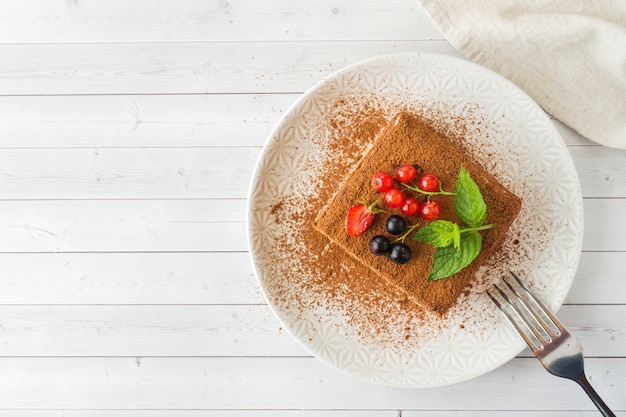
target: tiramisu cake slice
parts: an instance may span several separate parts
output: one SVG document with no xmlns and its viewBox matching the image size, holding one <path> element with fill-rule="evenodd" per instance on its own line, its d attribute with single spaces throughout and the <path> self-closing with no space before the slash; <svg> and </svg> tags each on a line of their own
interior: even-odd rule
<svg viewBox="0 0 626 417">
<path fill-rule="evenodd" d="M 344 249 L 343 255 L 353 258 L 372 269 L 375 275 L 406 295 L 409 299 L 427 309 L 441 315 L 445 314 L 456 302 L 461 293 L 469 288 L 476 272 L 503 240 L 510 226 L 521 209 L 521 200 L 502 185 L 479 164 L 460 148 L 428 126 L 420 117 L 403 112 L 396 115 L 389 123 L 331 200 L 318 215 L 315 222 L 315 229 Z M 418 216 L 405 216 L 399 208 L 390 208 L 385 202 L 382 194 L 372 187 L 372 178 L 381 171 L 393 173 L 399 166 L 414 165 L 418 177 L 426 173 L 435 173 L 443 190 L 453 191 L 462 166 L 469 173 L 482 194 L 487 210 L 485 223 L 494 226 L 479 232 L 482 236 L 482 247 L 477 257 L 459 272 L 447 278 L 428 281 L 436 248 L 432 245 L 407 238 L 403 241 L 410 249 L 410 259 L 405 263 L 393 263 L 388 256 L 377 256 L 371 252 L 369 242 L 376 235 L 386 235 L 392 241 L 398 237 L 389 234 L 386 224 L 388 218 L 393 215 L 401 215 L 409 227 L 417 224 L 415 231 L 433 220 Z M 384 211 L 375 215 L 373 223 L 357 236 L 353 236 L 346 231 L 346 212 L 359 201 L 376 202 L 376 207 Z M 456 213 L 453 196 L 415 194 L 421 205 L 428 198 L 439 203 L 441 211 L 440 219 L 463 225 Z M 396 188 L 402 189 L 396 178 Z"/>
</svg>

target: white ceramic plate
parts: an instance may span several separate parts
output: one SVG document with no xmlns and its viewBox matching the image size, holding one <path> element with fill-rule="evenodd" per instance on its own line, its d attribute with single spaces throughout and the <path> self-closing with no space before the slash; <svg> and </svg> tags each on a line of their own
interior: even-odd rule
<svg viewBox="0 0 626 417">
<path fill-rule="evenodd" d="M 443 55 L 414 53 L 382 56 L 349 66 L 326 79 L 304 94 L 284 115 L 265 144 L 251 184 L 248 209 L 249 241 L 255 271 L 269 304 L 284 325 L 313 355 L 330 365 L 356 377 L 389 386 L 408 387 L 436 387 L 461 382 L 489 372 L 514 357 L 525 347 L 522 340 L 505 322 L 484 293 L 484 287 L 511 268 L 554 310 L 563 302 L 573 280 L 582 245 L 582 199 L 578 178 L 568 150 L 548 117 L 524 92 L 502 77 L 471 62 Z M 357 265 L 342 265 L 341 271 L 325 271 L 324 262 L 312 267 L 310 260 L 333 256 L 308 244 L 302 232 L 311 228 L 309 212 L 326 189 L 339 187 L 326 174 L 328 167 L 347 170 L 355 163 L 344 159 L 362 155 L 374 139 L 370 137 L 355 137 L 357 152 L 337 153 L 337 143 L 348 127 L 359 125 L 367 108 L 389 119 L 400 110 L 412 111 L 433 120 L 443 131 L 462 136 L 463 146 L 509 189 L 522 198 L 524 207 L 507 235 L 502 256 L 485 266 L 472 289 L 443 320 L 427 315 L 418 319 L 393 301 L 393 291 L 380 291 L 365 297 L 342 284 L 333 292 L 323 290 L 328 274 L 360 274 L 359 279 L 371 278 Z M 370 316 L 379 308 L 378 324 Z"/>
</svg>

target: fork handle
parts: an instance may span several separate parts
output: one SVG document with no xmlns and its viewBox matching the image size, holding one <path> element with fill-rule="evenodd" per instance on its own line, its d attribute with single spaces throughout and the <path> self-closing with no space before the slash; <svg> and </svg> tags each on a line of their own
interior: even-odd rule
<svg viewBox="0 0 626 417">
<path fill-rule="evenodd" d="M 575 380 L 583 389 L 587 394 L 594 404 L 602 414 L 603 416 L 608 417 L 616 417 L 615 415 L 604 402 L 590 384 L 584 374 L 576 380 Z"/>
</svg>

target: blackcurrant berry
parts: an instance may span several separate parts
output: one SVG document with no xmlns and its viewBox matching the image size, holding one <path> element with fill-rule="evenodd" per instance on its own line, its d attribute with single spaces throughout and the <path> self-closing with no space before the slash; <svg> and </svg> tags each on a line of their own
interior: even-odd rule
<svg viewBox="0 0 626 417">
<path fill-rule="evenodd" d="M 370 240 L 369 245 L 370 251 L 375 255 L 383 255 L 388 253 L 390 249 L 391 244 L 388 238 L 382 235 L 376 235 Z"/>
<path fill-rule="evenodd" d="M 394 235 L 398 235 L 405 231 L 406 226 L 406 222 L 401 216 L 397 215 L 393 215 L 388 218 L 386 225 L 387 231 Z"/>
<path fill-rule="evenodd" d="M 390 254 L 390 259 L 394 262 L 398 264 L 403 264 L 409 261 L 411 254 L 410 248 L 406 244 L 400 243 L 395 243 L 391 245 Z"/>
</svg>

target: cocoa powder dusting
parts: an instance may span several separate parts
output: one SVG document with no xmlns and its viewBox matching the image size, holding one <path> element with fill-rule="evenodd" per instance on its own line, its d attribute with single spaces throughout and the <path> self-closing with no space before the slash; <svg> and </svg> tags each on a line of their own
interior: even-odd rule
<svg viewBox="0 0 626 417">
<path fill-rule="evenodd" d="M 344 249 L 356 259 L 370 268 L 390 285 L 405 293 L 413 301 L 441 315 L 445 314 L 455 303 L 461 293 L 471 285 L 475 273 L 481 265 L 498 246 L 521 208 L 521 200 L 503 187 L 477 163 L 442 136 L 429 127 L 423 119 L 402 111 L 390 121 L 384 131 L 380 134 L 371 150 L 362 159 L 352 174 L 317 218 L 315 228 Z M 405 240 L 412 252 L 411 260 L 403 265 L 393 264 L 387 257 L 371 255 L 367 244 L 374 235 L 385 234 L 385 222 L 387 217 L 394 214 L 401 215 L 400 209 L 389 209 L 377 215 L 373 224 L 363 235 L 356 237 L 349 236 L 345 230 L 345 213 L 357 200 L 364 199 L 369 202 L 377 201 L 379 207 L 385 207 L 381 193 L 375 192 L 371 186 L 371 179 L 377 171 L 394 172 L 395 168 L 406 164 L 417 165 L 418 176 L 427 173 L 435 173 L 439 178 L 443 187 L 449 191 L 454 190 L 455 181 L 461 166 L 465 167 L 478 185 L 489 208 L 486 224 L 493 224 L 494 228 L 483 232 L 483 245 L 480 255 L 467 267 L 453 277 L 434 281 L 427 281 L 435 250 L 431 245 L 416 242 L 409 239 Z M 462 224 L 456 216 L 452 196 L 436 196 L 431 198 L 442 206 L 442 219 Z M 426 221 L 413 217 L 408 220 L 423 225 Z M 416 196 L 424 202 L 425 196 Z"/>
<path fill-rule="evenodd" d="M 373 94 L 353 94 L 325 103 L 317 115 L 299 114 L 298 125 L 317 133 L 307 144 L 308 152 L 298 151 L 305 156 L 292 162 L 303 177 L 286 181 L 279 198 L 267 208 L 267 223 L 285 227 L 274 227 L 262 243 L 267 257 L 263 267 L 267 276 L 276 277 L 264 283 L 271 303 L 297 317 L 300 328 L 292 329 L 296 333 L 312 335 L 325 326 L 326 315 L 311 313 L 318 311 L 334 311 L 333 317 L 343 317 L 332 328 L 339 334 L 357 338 L 362 346 L 373 345 L 398 351 L 412 351 L 439 335 L 446 323 L 440 319 L 459 298 L 459 306 L 467 294 L 468 280 L 441 280 L 431 294 L 433 300 L 423 290 L 419 300 L 407 295 L 420 289 L 408 290 L 401 285 L 391 286 L 388 279 L 381 279 L 381 269 L 372 269 L 370 260 L 362 262 L 346 254 L 346 250 L 313 227 L 321 214 L 340 189 L 349 182 L 391 118 L 399 112 L 419 113 L 421 108 L 401 107 Z M 442 133 L 458 146 L 476 134 L 490 134 L 480 117 L 453 118 L 445 107 L 431 107 L 420 116 L 435 130 Z M 389 160 L 390 165 L 411 162 L 410 149 L 400 148 L 396 160 Z M 420 244 L 413 256 L 431 261 L 433 250 L 429 246 Z M 433 299 L 446 299 L 444 307 L 437 308 Z M 472 324 L 466 320 L 463 325 L 455 324 L 456 329 L 466 329 Z M 340 207 L 340 222 L 344 223 L 346 207 Z M 514 245 L 518 250 L 514 256 L 524 255 L 523 245 Z M 458 170 L 456 164 L 453 171 L 445 175 L 456 177 Z M 284 173 L 277 173 L 275 181 L 280 182 Z M 360 243 L 367 250 L 368 238 Z M 472 109 L 463 109 L 464 114 L 472 114 Z M 493 241 L 497 244 L 501 236 L 494 236 Z M 488 165 L 488 158 L 480 164 Z M 489 208 L 494 202 L 486 201 Z"/>
</svg>

